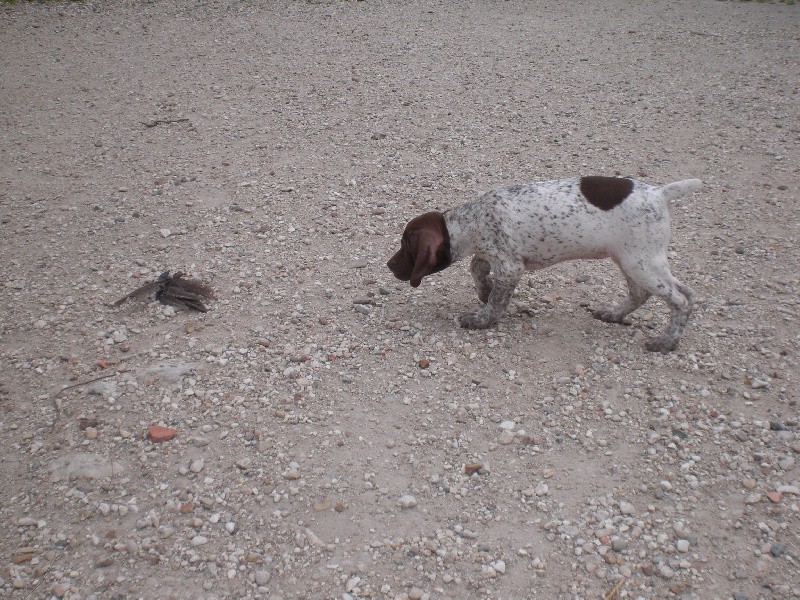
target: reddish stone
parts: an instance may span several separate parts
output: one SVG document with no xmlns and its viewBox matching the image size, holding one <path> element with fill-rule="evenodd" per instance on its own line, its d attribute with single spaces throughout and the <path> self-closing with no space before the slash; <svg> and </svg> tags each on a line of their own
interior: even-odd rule
<svg viewBox="0 0 800 600">
<path fill-rule="evenodd" d="M 782 493 L 778 491 L 772 491 L 767 493 L 767 497 L 771 502 L 776 503 L 780 502 L 782 495 Z"/>
<path fill-rule="evenodd" d="M 171 428 L 154 425 L 149 425 L 147 436 L 153 442 L 164 442 L 173 439 L 177 435 L 177 431 Z"/>
</svg>

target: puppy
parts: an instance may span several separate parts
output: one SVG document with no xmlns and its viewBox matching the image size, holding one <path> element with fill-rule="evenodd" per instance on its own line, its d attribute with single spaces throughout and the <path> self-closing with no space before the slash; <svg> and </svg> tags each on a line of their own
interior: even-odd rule
<svg viewBox="0 0 800 600">
<path fill-rule="evenodd" d="M 445 212 L 429 212 L 412 219 L 405 228 L 399 249 L 386 264 L 398 279 L 417 287 L 425 276 L 441 271 L 457 261 L 472 255 L 471 270 L 478 296 L 484 306 L 475 312 L 461 316 L 460 325 L 465 328 L 482 329 L 494 326 L 507 310 L 514 290 L 525 270 L 541 269 L 566 260 L 611 258 L 620 268 L 627 281 L 629 293 L 624 300 L 608 308 L 592 311 L 599 320 L 618 323 L 653 295 L 660 297 L 670 306 L 671 319 L 665 330 L 645 343 L 646 350 L 666 353 L 675 349 L 692 311 L 694 291 L 671 275 L 667 259 L 670 230 L 669 201 L 701 188 L 700 180 L 690 179 L 658 187 L 627 178 L 591 176 L 497 188 L 472 201 Z"/>
</svg>

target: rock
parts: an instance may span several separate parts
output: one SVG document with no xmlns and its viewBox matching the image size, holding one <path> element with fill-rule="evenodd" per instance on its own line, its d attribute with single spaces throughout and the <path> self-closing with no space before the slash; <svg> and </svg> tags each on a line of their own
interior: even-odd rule
<svg viewBox="0 0 800 600">
<path fill-rule="evenodd" d="M 620 510 L 623 515 L 633 515 L 635 512 L 635 507 L 630 503 L 626 501 L 620 501 L 619 506 Z"/>
<path fill-rule="evenodd" d="M 193 537 L 190 541 L 190 543 L 193 547 L 197 547 L 208 543 L 208 539 L 205 536 L 199 535 Z"/>
<path fill-rule="evenodd" d="M 690 545 L 689 541 L 685 539 L 679 539 L 676 544 L 676 547 L 679 552 L 684 553 L 688 552 Z"/>
<path fill-rule="evenodd" d="M 171 440 L 177 435 L 177 431 L 174 429 L 157 425 L 150 425 L 148 428 L 147 436 L 150 441 L 155 443 L 159 443 Z"/>
<path fill-rule="evenodd" d="M 782 496 L 781 492 L 777 491 L 771 491 L 767 493 L 767 498 L 773 503 L 779 503 L 782 497 Z"/>
<path fill-rule="evenodd" d="M 84 429 L 84 434 L 87 439 L 92 440 L 96 439 L 98 434 L 98 432 L 97 428 L 93 427 L 86 427 L 85 431 Z"/>
<path fill-rule="evenodd" d="M 123 463 L 111 460 L 105 457 L 88 453 L 79 452 L 65 455 L 52 461 L 48 466 L 51 473 L 51 482 L 58 482 L 74 478 L 99 479 L 120 475 L 124 473 L 126 467 Z"/>
<path fill-rule="evenodd" d="M 500 444 L 504 445 L 508 445 L 514 442 L 516 438 L 515 432 L 508 430 L 503 430 L 498 440 Z"/>
<path fill-rule="evenodd" d="M 189 470 L 193 473 L 198 473 L 204 469 L 207 463 L 201 458 L 192 461 L 189 466 Z"/>
<path fill-rule="evenodd" d="M 417 502 L 416 498 L 412 495 L 407 494 L 402 496 L 398 500 L 398 505 L 403 509 L 408 509 L 413 508 L 417 506 Z"/>
<path fill-rule="evenodd" d="M 184 377 L 189 374 L 197 368 L 196 363 L 178 361 L 177 362 L 159 363 L 146 368 L 143 373 L 145 379 L 157 379 L 162 386 L 169 389 L 180 389 Z M 165 308 L 173 308 L 170 306 L 166 306 Z M 174 308 L 172 312 L 174 315 Z"/>
<path fill-rule="evenodd" d="M 502 560 L 498 560 L 491 563 L 491 567 L 498 573 L 503 574 L 506 572 L 506 565 L 504 561 Z"/>
<path fill-rule="evenodd" d="M 786 548 L 784 544 L 776 542 L 771 545 L 770 549 L 770 553 L 774 558 L 778 558 L 784 554 Z"/>
<path fill-rule="evenodd" d="M 469 476 L 480 472 L 483 467 L 483 463 L 468 463 L 463 465 L 463 473 Z"/>
<path fill-rule="evenodd" d="M 258 586 L 262 586 L 266 585 L 270 582 L 271 578 L 271 572 L 266 570 L 259 570 L 255 572 L 255 580 Z"/>
</svg>

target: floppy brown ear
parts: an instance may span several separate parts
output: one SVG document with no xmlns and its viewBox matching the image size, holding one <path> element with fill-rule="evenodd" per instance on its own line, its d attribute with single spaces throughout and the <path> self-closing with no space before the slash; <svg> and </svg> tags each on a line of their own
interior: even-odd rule
<svg viewBox="0 0 800 600">
<path fill-rule="evenodd" d="M 413 270 L 410 279 L 410 285 L 415 288 L 420 285 L 422 278 L 437 270 L 438 256 L 440 251 L 444 245 L 445 241 L 443 234 L 439 230 L 423 229 L 417 233 L 415 261 Z"/>
</svg>

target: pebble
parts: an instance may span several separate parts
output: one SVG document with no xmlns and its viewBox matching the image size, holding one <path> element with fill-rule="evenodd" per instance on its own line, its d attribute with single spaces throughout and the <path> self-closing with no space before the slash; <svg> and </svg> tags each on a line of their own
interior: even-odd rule
<svg viewBox="0 0 800 600">
<path fill-rule="evenodd" d="M 771 491 L 766 494 L 768 499 L 773 503 L 779 503 L 781 500 L 782 496 L 781 492 L 777 491 Z"/>
<path fill-rule="evenodd" d="M 417 502 L 416 498 L 412 495 L 407 494 L 402 496 L 398 499 L 398 505 L 404 509 L 408 509 L 413 508 L 417 506 Z"/>
<path fill-rule="evenodd" d="M 504 445 L 508 445 L 514 442 L 516 438 L 515 432 L 508 430 L 503 430 L 498 440 L 500 444 Z"/>
<path fill-rule="evenodd" d="M 634 505 L 629 502 L 625 501 L 620 501 L 619 506 L 620 510 L 623 515 L 632 515 L 635 513 L 635 509 Z"/>
<path fill-rule="evenodd" d="M 207 544 L 209 540 L 208 539 L 207 537 L 200 535 L 196 535 L 198 536 L 194 536 L 190 541 L 190 544 L 195 547 L 196 547 Z"/>
<path fill-rule="evenodd" d="M 771 545 L 770 549 L 770 553 L 774 558 L 778 558 L 784 554 L 786 548 L 784 544 L 775 542 Z"/>
<path fill-rule="evenodd" d="M 174 429 L 157 425 L 150 425 L 148 428 L 147 436 L 149 440 L 155 443 L 159 443 L 171 440 L 177 435 L 177 431 Z"/>
<path fill-rule="evenodd" d="M 679 539 L 676 544 L 676 547 L 679 552 L 684 553 L 688 552 L 690 545 L 689 541 L 685 539 Z"/>
<path fill-rule="evenodd" d="M 190 470 L 194 473 L 199 473 L 203 470 L 205 466 L 204 459 L 200 458 L 192 461 L 190 465 Z"/>
<path fill-rule="evenodd" d="M 255 573 L 255 580 L 258 586 L 262 586 L 266 585 L 270 582 L 271 578 L 271 572 L 266 570 L 257 570 Z"/>
</svg>

